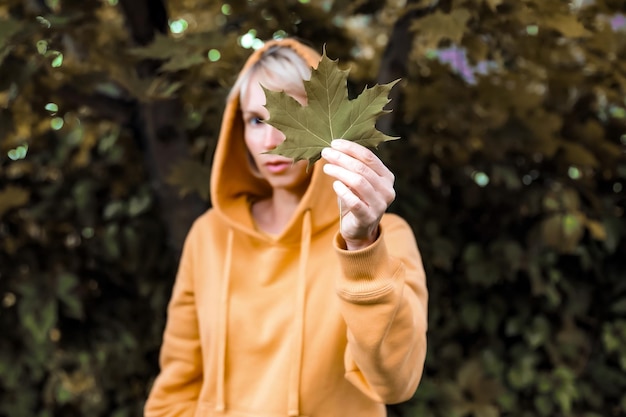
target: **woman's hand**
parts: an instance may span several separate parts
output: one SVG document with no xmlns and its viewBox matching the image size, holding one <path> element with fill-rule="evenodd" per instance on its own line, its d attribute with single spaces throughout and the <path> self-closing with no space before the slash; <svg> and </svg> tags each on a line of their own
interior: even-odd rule
<svg viewBox="0 0 626 417">
<path fill-rule="evenodd" d="M 365 147 L 354 142 L 341 139 L 332 140 L 331 147 L 323 149 L 322 156 L 328 163 L 324 165 L 324 172 L 337 180 L 332 184 L 340 202 L 341 212 L 341 227 L 340 232 L 346 243 L 348 250 L 357 250 L 368 246 L 374 242 L 378 236 L 380 219 L 395 198 L 394 181 L 394 175 L 372 151 Z"/>
</svg>

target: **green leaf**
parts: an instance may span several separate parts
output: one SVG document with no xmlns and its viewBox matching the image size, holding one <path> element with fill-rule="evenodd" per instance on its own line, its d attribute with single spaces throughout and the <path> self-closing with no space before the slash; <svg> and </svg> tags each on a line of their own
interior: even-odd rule
<svg viewBox="0 0 626 417">
<path fill-rule="evenodd" d="M 483 259 L 483 251 L 479 244 L 470 244 L 466 246 L 466 247 L 463 253 L 463 260 L 468 263 L 474 263 L 478 262 Z"/>
<path fill-rule="evenodd" d="M 461 388 L 467 389 L 475 386 L 480 383 L 484 376 L 484 370 L 480 361 L 474 359 L 470 359 L 462 365 L 458 372 L 457 376 L 457 380 L 458 384 Z"/>
<path fill-rule="evenodd" d="M 115 200 L 108 203 L 105 207 L 103 213 L 103 218 L 106 220 L 110 220 L 120 215 L 122 215 L 125 209 L 125 203 L 120 201 Z"/>
<path fill-rule="evenodd" d="M 535 407 L 541 416 L 549 416 L 553 414 L 554 404 L 549 397 L 545 395 L 535 397 L 534 402 Z"/>
<path fill-rule="evenodd" d="M 418 38 L 419 43 L 427 49 L 433 49 L 438 47 L 441 40 L 448 39 L 456 44 L 460 43 L 467 28 L 467 24 L 471 17 L 470 11 L 464 8 L 460 8 L 452 11 L 448 14 L 442 12 L 438 10 L 434 13 L 413 22 L 410 29 L 419 33 Z"/>
<path fill-rule="evenodd" d="M 563 35 L 567 37 L 577 38 L 590 36 L 591 33 L 580 23 L 575 15 L 571 14 L 560 14 L 558 15 L 554 15 L 543 19 L 543 24 L 559 32 Z"/>
<path fill-rule="evenodd" d="M 20 207 L 24 205 L 29 201 L 30 197 L 30 193 L 25 189 L 13 186 L 9 186 L 0 192 L 0 218 L 8 211 L 14 208 Z"/>
<path fill-rule="evenodd" d="M 71 400 L 73 396 L 71 392 L 66 389 L 62 386 L 61 386 L 57 388 L 56 397 L 56 401 L 60 404 L 67 404 Z"/>
<path fill-rule="evenodd" d="M 481 306 L 477 303 L 469 303 L 462 306 L 460 312 L 461 320 L 466 327 L 470 330 L 474 331 L 478 328 L 481 323 L 482 315 Z"/>
<path fill-rule="evenodd" d="M 161 34 L 157 34 L 152 42 L 148 45 L 143 47 L 131 48 L 127 51 L 132 55 L 141 59 L 151 59 L 165 61 L 158 70 L 162 72 L 175 72 L 186 69 L 196 65 L 207 63 L 206 51 L 214 47 L 218 48 L 224 43 L 224 39 L 213 33 L 197 33 L 181 39 L 177 39 Z"/>
<path fill-rule="evenodd" d="M 51 300 L 39 301 L 37 305 L 33 304 L 21 302 L 18 310 L 21 324 L 38 344 L 44 343 L 47 339 L 48 333 L 57 322 L 57 318 L 56 303 Z"/>
<path fill-rule="evenodd" d="M 579 144 L 566 142 L 561 145 L 565 153 L 565 159 L 569 164 L 584 167 L 588 166 L 594 168 L 599 166 L 599 163 L 596 157 L 587 149 Z"/>
<path fill-rule="evenodd" d="M 168 184 L 178 186 L 180 195 L 184 196 L 190 193 L 196 193 L 206 200 L 209 198 L 209 189 L 207 181 L 211 173 L 211 167 L 191 159 L 185 159 L 175 163 L 166 180 Z"/>
<path fill-rule="evenodd" d="M 496 11 L 497 7 L 501 4 L 503 0 L 484 0 L 484 3 L 486 3 L 492 11 Z"/>
<path fill-rule="evenodd" d="M 513 411 L 517 406 L 516 402 L 517 398 L 515 395 L 509 392 L 504 392 L 499 396 L 497 400 L 499 405 L 503 410 L 504 411 Z"/>
<path fill-rule="evenodd" d="M 11 51 L 12 48 L 9 46 L 5 47 L 1 47 L 0 45 L 0 66 L 1 66 L 5 59 Z"/>
<path fill-rule="evenodd" d="M 497 283 L 500 278 L 500 272 L 496 265 L 488 261 L 481 261 L 468 264 L 466 268 L 466 274 L 469 282 L 487 287 L 491 286 Z"/>
<path fill-rule="evenodd" d="M 58 277 L 56 293 L 57 293 L 57 297 L 63 304 L 65 308 L 65 313 L 70 317 L 78 319 L 82 319 L 84 315 L 83 305 L 74 293 L 79 284 L 79 280 L 74 274 L 65 272 L 59 275 Z"/>
<path fill-rule="evenodd" d="M 143 192 L 131 197 L 128 206 L 128 213 L 130 217 L 135 217 L 143 213 L 151 206 L 152 202 L 152 197 L 148 192 Z"/>
<path fill-rule="evenodd" d="M 499 411 L 498 410 L 495 406 L 487 404 L 481 404 L 476 406 L 475 405 L 474 413 L 473 413 L 475 417 L 499 417 L 500 415 Z"/>
<path fill-rule="evenodd" d="M 131 54 L 141 58 L 152 59 L 157 59 L 167 60 L 179 54 L 181 42 L 168 36 L 157 33 L 154 38 L 154 39 L 149 45 L 142 47 L 130 48 L 129 51 Z"/>
<path fill-rule="evenodd" d="M 604 241 L 607 237 L 607 232 L 603 223 L 590 219 L 586 219 L 585 224 L 587 229 L 595 240 Z"/>
<path fill-rule="evenodd" d="M 550 325 L 546 318 L 542 316 L 536 316 L 531 325 L 524 330 L 524 336 L 530 346 L 534 349 L 540 346 L 544 346 L 549 338 L 551 332 Z"/>
<path fill-rule="evenodd" d="M 514 389 L 521 390 L 531 385 L 536 377 L 536 371 L 535 366 L 536 358 L 530 354 L 524 354 L 513 367 L 510 368 L 507 373 L 507 379 L 509 383 Z"/>
<path fill-rule="evenodd" d="M 190 54 L 183 57 L 174 57 L 169 61 L 165 64 L 160 67 L 160 70 L 168 72 L 174 72 L 192 67 L 192 66 L 205 63 L 207 60 L 205 56 L 200 54 Z"/>
<path fill-rule="evenodd" d="M 584 214 L 578 211 L 574 211 L 566 214 L 557 214 L 551 215 L 544 219 L 540 225 L 542 238 L 545 244 L 560 251 L 562 253 L 573 253 L 578 245 L 584 234 L 585 228 L 585 219 Z"/>
<path fill-rule="evenodd" d="M 266 122 L 284 133 L 287 139 L 268 153 L 280 155 L 298 160 L 308 160 L 309 166 L 320 158 L 321 149 L 329 146 L 333 139 L 340 138 L 353 141 L 368 147 L 377 147 L 379 143 L 397 138 L 387 136 L 375 128 L 376 117 L 389 112 L 382 109 L 389 101 L 388 94 L 398 80 L 384 85 L 376 85 L 363 91 L 360 96 L 352 100 L 348 99 L 347 83 L 348 71 L 339 69 L 336 60 L 330 60 L 324 52 L 318 67 L 313 70 L 310 80 L 304 82 L 308 103 L 306 107 L 284 92 L 271 91 L 264 88 L 266 96 L 266 107 L 271 115 Z"/>
<path fill-rule="evenodd" d="M 0 49 L 7 45 L 12 37 L 22 29 L 23 24 L 18 21 L 11 19 L 0 19 Z"/>
<path fill-rule="evenodd" d="M 615 217 L 605 217 L 602 222 L 602 223 L 607 234 L 606 238 L 604 240 L 604 245 L 606 249 L 609 253 L 614 253 L 618 247 L 619 243 L 622 238 L 623 234 L 623 227 L 622 222 L 619 218 Z"/>
</svg>

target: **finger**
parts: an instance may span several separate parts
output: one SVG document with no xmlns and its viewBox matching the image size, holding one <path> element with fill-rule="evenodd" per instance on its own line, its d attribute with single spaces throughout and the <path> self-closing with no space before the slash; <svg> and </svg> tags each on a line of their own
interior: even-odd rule
<svg viewBox="0 0 626 417">
<path fill-rule="evenodd" d="M 340 166 L 328 163 L 324 165 L 324 172 L 338 180 L 347 187 L 368 206 L 372 208 L 376 213 L 380 213 L 384 212 L 395 197 L 395 192 L 390 184 L 386 183 L 376 176 L 374 182 L 372 182 L 362 175 Z"/>
<path fill-rule="evenodd" d="M 364 176 L 368 181 L 373 182 L 380 181 L 380 176 L 370 167 L 360 160 L 350 155 L 338 150 L 331 148 L 326 148 L 322 150 L 322 157 L 328 162 L 335 165 L 340 166 L 359 175 Z"/>
<path fill-rule="evenodd" d="M 344 217 L 346 213 L 351 212 L 359 221 L 363 226 L 367 226 L 377 220 L 377 218 L 364 201 L 356 195 L 350 188 L 340 181 L 333 181 L 333 188 L 337 196 L 341 200 L 342 214 Z"/>
<path fill-rule="evenodd" d="M 331 142 L 331 148 L 332 148 L 351 156 L 368 166 L 381 177 L 392 177 L 393 175 L 383 162 L 369 149 L 355 142 L 342 139 L 336 139 Z"/>
<path fill-rule="evenodd" d="M 395 191 L 393 187 L 395 178 L 391 172 L 385 166 L 386 176 L 381 176 L 370 167 L 355 157 L 333 148 L 326 148 L 321 152 L 324 159 L 330 163 L 344 168 L 349 171 L 362 176 L 379 192 L 381 193 L 388 206 L 395 198 Z M 379 161 L 370 151 L 357 144 L 356 145 L 372 155 Z M 345 183 L 355 187 L 353 180 Z M 354 181 L 361 181 L 356 178 Z M 342 180 L 345 178 L 337 178 Z"/>
<path fill-rule="evenodd" d="M 376 199 L 382 199 L 385 210 L 395 198 L 396 194 L 393 185 L 393 178 L 386 178 L 378 176 L 371 168 L 354 158 L 336 150 L 327 147 L 323 152 L 323 157 L 330 162 L 324 165 L 324 171 L 328 174 L 341 181 L 354 190 L 358 195 L 369 203 Z"/>
</svg>

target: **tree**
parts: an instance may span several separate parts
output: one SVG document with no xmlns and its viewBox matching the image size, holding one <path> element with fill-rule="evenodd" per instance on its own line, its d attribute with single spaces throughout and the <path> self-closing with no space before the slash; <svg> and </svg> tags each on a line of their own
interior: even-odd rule
<svg viewBox="0 0 626 417">
<path fill-rule="evenodd" d="M 350 89 L 356 96 L 364 86 L 402 78 L 392 93 L 393 112 L 379 123 L 383 131 L 403 138 L 381 146 L 380 152 L 397 176 L 398 199 L 391 209 L 402 214 L 414 226 L 426 265 L 431 294 L 429 351 L 425 376 L 413 401 L 389 408 L 391 413 L 404 416 L 613 416 L 626 412 L 626 288 L 623 283 L 625 242 L 624 199 L 626 128 L 626 7 L 621 1 L 463 0 L 260 1 L 134 0 L 6 0 L 0 7 L 0 305 L 0 415 L 138 416 L 154 374 L 166 306 L 182 241 L 193 218 L 207 207 L 209 169 L 227 89 L 250 50 L 263 39 L 296 35 L 350 68 Z"/>
</svg>

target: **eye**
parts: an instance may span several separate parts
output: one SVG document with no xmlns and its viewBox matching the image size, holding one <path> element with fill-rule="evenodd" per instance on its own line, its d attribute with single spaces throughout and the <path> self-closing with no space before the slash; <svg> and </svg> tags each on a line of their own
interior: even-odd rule
<svg viewBox="0 0 626 417">
<path fill-rule="evenodd" d="M 257 116 L 253 116 L 248 119 L 248 124 L 252 126 L 257 126 L 263 124 L 263 120 L 262 118 Z"/>
</svg>

